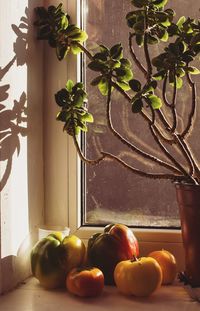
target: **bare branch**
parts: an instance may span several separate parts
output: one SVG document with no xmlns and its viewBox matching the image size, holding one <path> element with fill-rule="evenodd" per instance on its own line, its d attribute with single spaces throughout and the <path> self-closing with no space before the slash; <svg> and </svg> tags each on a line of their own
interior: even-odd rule
<svg viewBox="0 0 200 311">
<path fill-rule="evenodd" d="M 108 158 L 112 159 L 118 162 L 119 163 L 124 167 L 129 170 L 133 173 L 137 175 L 153 179 L 166 179 L 174 181 L 182 181 L 185 177 L 186 176 L 179 175 L 167 174 L 157 173 L 159 174 L 153 173 L 148 173 L 141 170 L 135 168 L 129 165 L 121 159 L 114 155 L 110 153 L 106 152 L 102 152 L 102 154 Z"/>
<path fill-rule="evenodd" d="M 189 135 L 192 128 L 196 113 L 197 100 L 196 87 L 195 83 L 192 81 L 190 76 L 187 72 L 186 74 L 187 78 L 192 91 L 192 102 L 191 113 L 190 111 L 188 122 L 185 129 L 184 130 L 180 135 L 181 138 L 184 138 Z"/>
<path fill-rule="evenodd" d="M 102 156 L 98 158 L 93 160 L 89 159 L 86 158 L 81 150 L 75 134 L 73 136 L 74 143 L 78 154 L 80 158 L 84 163 L 92 165 L 96 165 L 100 163 L 100 162 L 107 156 L 103 155 Z"/>
<path fill-rule="evenodd" d="M 157 163 L 157 164 L 166 168 L 174 172 L 179 174 L 180 172 L 177 168 L 166 162 L 142 150 L 136 146 L 132 143 L 131 143 L 122 136 L 119 132 L 115 130 L 112 123 L 111 114 L 111 88 L 109 88 L 109 90 L 107 100 L 107 115 L 108 125 L 111 131 L 119 140 L 133 151 L 139 155 L 147 159 Z"/>
<path fill-rule="evenodd" d="M 134 62 L 140 70 L 141 70 L 145 77 L 147 77 L 148 73 L 144 66 L 142 65 L 140 61 L 137 57 L 134 50 L 133 45 L 132 39 L 134 35 L 135 34 L 130 33 L 129 36 L 129 50 L 131 55 Z"/>
</svg>

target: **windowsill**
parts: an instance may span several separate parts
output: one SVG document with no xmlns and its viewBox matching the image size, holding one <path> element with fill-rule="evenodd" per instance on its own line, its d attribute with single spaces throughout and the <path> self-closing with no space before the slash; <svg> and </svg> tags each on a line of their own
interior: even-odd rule
<svg viewBox="0 0 200 311">
<path fill-rule="evenodd" d="M 39 286 L 37 280 L 30 278 L 27 282 L 11 292 L 0 297 L 0 310 L 8 311 L 12 310 L 19 311 L 74 311 L 74 310 L 78 311 L 83 309 L 89 311 L 97 311 L 111 309 L 118 311 L 143 310 L 153 311 L 168 310 L 181 310 L 188 311 L 192 309 L 194 311 L 199 309 L 199 303 L 191 300 L 186 291 L 178 284 L 171 286 L 163 286 L 155 293 L 148 298 L 142 298 L 126 297 L 118 293 L 117 288 L 106 286 L 102 295 L 96 298 L 79 298 L 71 295 L 64 290 L 48 291 Z"/>
</svg>

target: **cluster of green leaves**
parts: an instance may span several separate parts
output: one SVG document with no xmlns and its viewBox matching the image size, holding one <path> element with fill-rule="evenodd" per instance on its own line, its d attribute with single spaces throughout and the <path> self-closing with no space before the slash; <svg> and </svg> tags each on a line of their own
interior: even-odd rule
<svg viewBox="0 0 200 311">
<path fill-rule="evenodd" d="M 93 86 L 97 85 L 102 95 L 107 95 L 108 93 L 110 81 L 116 82 L 122 89 L 128 91 L 130 88 L 128 81 L 132 79 L 133 75 L 131 68 L 131 64 L 129 60 L 123 58 L 123 49 L 120 43 L 115 45 L 109 49 L 103 45 L 100 45 L 100 51 L 93 56 L 93 60 L 87 66 L 92 70 L 101 74 L 95 78 L 91 83 Z"/>
<path fill-rule="evenodd" d="M 169 36 L 168 31 L 168 27 L 171 26 L 175 13 L 172 9 L 168 9 L 164 10 L 164 7 L 168 0 L 131 0 L 132 4 L 138 9 L 130 12 L 126 15 L 127 23 L 130 28 L 133 29 L 133 33 L 135 37 L 136 42 L 139 46 L 143 45 L 145 33 L 147 40 L 148 44 L 155 44 L 160 42 L 160 40 L 165 42 L 168 41 Z"/>
<path fill-rule="evenodd" d="M 68 80 L 65 87 L 59 91 L 55 94 L 55 98 L 56 102 L 61 109 L 57 116 L 57 120 L 64 122 L 64 126 L 63 129 L 70 135 L 78 135 L 82 131 L 87 131 L 87 122 L 93 122 L 93 117 L 88 111 L 86 106 L 87 100 L 87 94 L 84 89 L 84 85 L 82 83 L 78 83 L 74 84 L 72 80 Z"/>
<path fill-rule="evenodd" d="M 200 51 L 200 24 L 193 19 L 186 19 L 183 15 L 176 24 L 172 24 L 169 30 L 170 36 L 176 36 L 176 39 L 174 43 L 170 43 L 165 49 L 164 53 L 162 53 L 156 57 L 152 60 L 152 64 L 157 68 L 157 72 L 154 76 L 155 79 L 160 80 L 164 78 L 168 73 L 169 77 L 169 82 L 174 85 L 176 82 L 176 87 L 181 89 L 183 82 L 182 78 L 186 73 L 195 74 L 199 74 L 200 72 L 196 67 L 190 66 L 190 62 L 192 62 Z"/>
<path fill-rule="evenodd" d="M 87 35 L 85 31 L 82 30 L 78 27 L 76 25 L 70 24 L 70 16 L 63 12 L 61 3 L 57 7 L 53 6 L 49 6 L 47 9 L 43 7 L 36 7 L 35 11 L 37 19 L 34 24 L 37 28 L 37 38 L 40 40 L 47 40 L 50 46 L 56 49 L 57 56 L 60 61 L 67 55 L 70 49 L 75 55 L 81 51 L 76 42 L 82 43 L 87 39 Z"/>
<path fill-rule="evenodd" d="M 129 81 L 129 84 L 131 88 L 137 94 L 133 97 L 132 102 L 132 112 L 135 113 L 140 113 L 146 102 L 147 106 L 151 106 L 153 110 L 158 109 L 160 109 L 162 105 L 162 101 L 161 100 L 158 96 L 154 94 L 154 90 L 155 90 L 157 86 L 157 81 L 153 80 L 147 83 L 142 87 L 142 86 L 139 80 L 133 79 Z"/>
</svg>

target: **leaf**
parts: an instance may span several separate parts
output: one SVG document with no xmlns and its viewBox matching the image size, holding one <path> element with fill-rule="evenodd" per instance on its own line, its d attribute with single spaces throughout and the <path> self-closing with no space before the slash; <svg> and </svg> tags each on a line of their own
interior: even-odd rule
<svg viewBox="0 0 200 311">
<path fill-rule="evenodd" d="M 153 79 L 159 81 L 160 81 L 164 78 L 166 73 L 164 72 L 166 71 L 163 70 L 159 71 L 153 75 Z"/>
<path fill-rule="evenodd" d="M 68 27 L 69 23 L 68 19 L 66 15 L 63 15 L 61 19 L 61 24 L 63 29 L 66 29 Z"/>
<path fill-rule="evenodd" d="M 141 47 L 143 45 L 144 41 L 144 36 L 142 35 L 136 34 L 136 42 L 139 47 Z"/>
<path fill-rule="evenodd" d="M 141 111 L 143 107 L 143 101 L 140 99 L 136 99 L 132 104 L 132 111 L 133 113 L 137 113 L 141 112 Z"/>
<path fill-rule="evenodd" d="M 176 24 L 180 30 L 180 28 L 181 28 L 183 24 L 186 20 L 185 16 L 181 16 L 183 17 L 180 17 Z"/>
<path fill-rule="evenodd" d="M 74 88 L 74 82 L 72 80 L 68 80 L 66 84 L 66 88 L 70 94 L 72 91 L 73 86 Z"/>
<path fill-rule="evenodd" d="M 130 89 L 129 83 L 124 81 L 125 82 L 116 81 L 117 84 L 125 91 L 129 91 Z"/>
<path fill-rule="evenodd" d="M 91 81 L 90 85 L 91 84 L 93 86 L 94 86 L 98 85 L 102 78 L 102 76 L 99 76 L 95 78 Z"/>
<path fill-rule="evenodd" d="M 76 55 L 82 52 L 81 48 L 77 46 L 76 42 L 74 42 L 72 41 L 70 45 L 71 51 L 74 55 Z"/>
<path fill-rule="evenodd" d="M 127 81 L 129 81 L 133 76 L 132 70 L 126 67 L 122 66 L 120 68 L 116 68 L 115 70 L 117 77 L 118 80 L 122 82 Z"/>
<path fill-rule="evenodd" d="M 122 58 L 123 56 L 123 49 L 121 43 L 114 45 L 110 50 L 110 54 L 111 58 L 118 60 Z"/>
<path fill-rule="evenodd" d="M 153 109 L 160 109 L 162 105 L 162 101 L 161 100 L 158 96 L 154 95 L 150 95 L 149 97 L 148 95 L 148 98 L 150 102 Z"/>
<path fill-rule="evenodd" d="M 191 66 L 187 68 L 187 70 L 190 74 L 195 75 L 200 74 L 200 70 L 197 68 L 193 66 Z"/>
<path fill-rule="evenodd" d="M 121 57 L 120 62 L 122 66 L 130 68 L 131 67 L 131 63 L 128 59 L 122 58 Z"/>
<path fill-rule="evenodd" d="M 95 60 L 93 61 L 88 64 L 88 68 L 92 69 L 91 70 L 99 72 L 100 70 L 100 72 L 106 69 L 108 69 L 108 68 L 105 63 L 100 60 Z"/>
<path fill-rule="evenodd" d="M 141 89 L 141 85 L 140 81 L 136 80 L 137 79 L 133 79 L 129 81 L 129 85 L 131 89 L 135 92 L 139 92 Z"/>
<path fill-rule="evenodd" d="M 66 45 L 67 46 L 57 46 L 56 49 L 56 54 L 59 61 L 60 59 L 60 61 L 65 58 L 70 48 L 70 47 Z"/>
<path fill-rule="evenodd" d="M 101 94 L 105 96 L 108 95 L 109 85 L 108 80 L 104 77 L 102 77 L 98 85 L 99 90 L 101 93 Z"/>
<path fill-rule="evenodd" d="M 161 8 L 165 6 L 167 4 L 168 0 L 155 0 L 154 2 L 153 0 L 153 5 L 159 8 Z"/>
<path fill-rule="evenodd" d="M 81 115 L 81 120 L 89 123 L 93 123 L 94 121 L 92 114 L 91 114 L 87 112 L 82 116 Z"/>
<path fill-rule="evenodd" d="M 88 36 L 86 32 L 81 30 L 79 30 L 79 33 L 72 35 L 68 36 L 74 41 L 79 41 L 83 42 L 87 40 L 88 38 Z"/>
<path fill-rule="evenodd" d="M 162 40 L 160 41 L 167 42 L 169 38 L 169 35 L 167 31 L 165 31 L 163 35 L 160 39 Z"/>
</svg>

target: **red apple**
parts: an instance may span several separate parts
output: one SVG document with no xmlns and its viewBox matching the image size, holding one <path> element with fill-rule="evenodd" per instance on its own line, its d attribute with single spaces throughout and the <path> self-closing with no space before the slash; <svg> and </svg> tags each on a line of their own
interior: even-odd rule
<svg viewBox="0 0 200 311">
<path fill-rule="evenodd" d="M 104 232 L 102 233 L 97 233 L 90 238 L 88 244 L 88 256 L 89 264 L 93 266 L 98 267 L 104 274 L 105 284 L 114 284 L 114 280 L 113 275 L 115 267 L 118 262 L 125 260 L 130 259 L 134 256 L 138 257 L 139 253 L 139 249 L 138 242 L 134 234 L 131 229 L 126 226 L 122 224 L 113 224 L 105 227 Z"/>
</svg>

